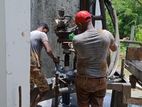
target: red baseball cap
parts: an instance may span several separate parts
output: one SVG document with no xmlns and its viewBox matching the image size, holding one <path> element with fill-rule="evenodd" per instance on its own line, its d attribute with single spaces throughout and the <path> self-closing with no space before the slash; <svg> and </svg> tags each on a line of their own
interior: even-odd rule
<svg viewBox="0 0 142 107">
<path fill-rule="evenodd" d="M 81 23 L 82 24 L 88 23 L 91 19 L 91 15 L 88 11 L 84 10 L 77 12 L 75 16 L 75 23 L 77 24 Z"/>
</svg>

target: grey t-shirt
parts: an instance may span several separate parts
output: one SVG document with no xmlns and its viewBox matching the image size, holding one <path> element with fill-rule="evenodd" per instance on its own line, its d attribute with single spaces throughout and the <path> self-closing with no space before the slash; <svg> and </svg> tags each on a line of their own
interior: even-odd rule
<svg viewBox="0 0 142 107">
<path fill-rule="evenodd" d="M 46 33 L 36 30 L 35 30 L 31 32 L 30 35 L 31 50 L 31 63 L 32 65 L 36 65 L 36 66 L 40 67 L 40 53 L 43 46 L 43 42 L 46 41 L 48 41 L 48 37 L 47 37 Z"/>
<path fill-rule="evenodd" d="M 104 77 L 106 76 L 107 64 L 107 60 L 106 62 L 107 56 L 107 54 L 109 49 L 110 43 L 111 45 L 114 41 L 114 38 L 112 34 L 108 31 L 106 30 L 102 30 L 90 29 L 92 30 L 88 30 L 80 34 L 75 36 L 73 42 L 74 49 L 76 50 L 77 56 L 77 73 L 81 75 L 86 75 L 96 77 Z"/>
</svg>

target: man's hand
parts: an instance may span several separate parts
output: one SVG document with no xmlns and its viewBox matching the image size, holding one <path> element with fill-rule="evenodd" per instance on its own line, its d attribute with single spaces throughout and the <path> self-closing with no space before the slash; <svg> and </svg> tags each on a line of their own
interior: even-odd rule
<svg viewBox="0 0 142 107">
<path fill-rule="evenodd" d="M 116 51 L 118 47 L 118 43 L 117 45 L 114 41 L 114 43 L 110 45 L 110 49 L 113 51 Z"/>
<path fill-rule="evenodd" d="M 59 64 L 59 58 L 57 57 L 55 57 L 54 56 L 53 61 L 55 64 Z"/>
</svg>

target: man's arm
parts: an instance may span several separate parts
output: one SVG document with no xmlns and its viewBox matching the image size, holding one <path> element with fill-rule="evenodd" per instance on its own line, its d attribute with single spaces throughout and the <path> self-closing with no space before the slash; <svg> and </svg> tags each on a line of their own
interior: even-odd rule
<svg viewBox="0 0 142 107">
<path fill-rule="evenodd" d="M 112 32 L 111 34 L 108 30 L 107 34 L 108 33 L 110 40 L 110 44 L 109 49 L 110 47 L 111 51 L 116 51 L 118 46 L 115 41 L 114 36 L 113 38 Z"/>
<path fill-rule="evenodd" d="M 55 63 L 58 63 L 59 62 L 58 58 L 55 57 L 53 53 L 52 49 L 48 41 L 44 41 L 43 44 L 46 51 L 48 55 L 52 58 Z"/>
<path fill-rule="evenodd" d="M 110 48 L 112 51 L 116 51 L 118 46 L 117 45 L 114 41 L 110 46 Z"/>
</svg>

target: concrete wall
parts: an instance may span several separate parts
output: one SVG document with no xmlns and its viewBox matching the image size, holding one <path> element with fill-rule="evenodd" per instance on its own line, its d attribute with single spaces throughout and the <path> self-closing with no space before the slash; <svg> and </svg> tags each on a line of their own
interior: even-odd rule
<svg viewBox="0 0 142 107">
<path fill-rule="evenodd" d="M 74 16 L 74 14 L 79 8 L 79 0 L 31 0 L 31 30 L 35 29 L 38 24 L 38 23 L 43 22 L 47 23 L 49 26 L 50 30 L 48 34 L 49 39 L 53 49 L 56 55 L 61 56 L 61 60 L 62 58 L 63 60 L 62 49 L 60 44 L 57 44 L 57 38 L 54 32 L 54 25 L 55 21 L 54 20 L 57 16 L 57 10 L 63 7 L 65 10 L 65 15 L 69 15 Z M 47 56 L 43 49 L 42 54 L 43 71 L 44 72 L 48 75 L 46 76 L 50 76 L 54 74 L 53 72 L 54 70 L 54 65 L 51 59 L 47 57 Z"/>
</svg>

